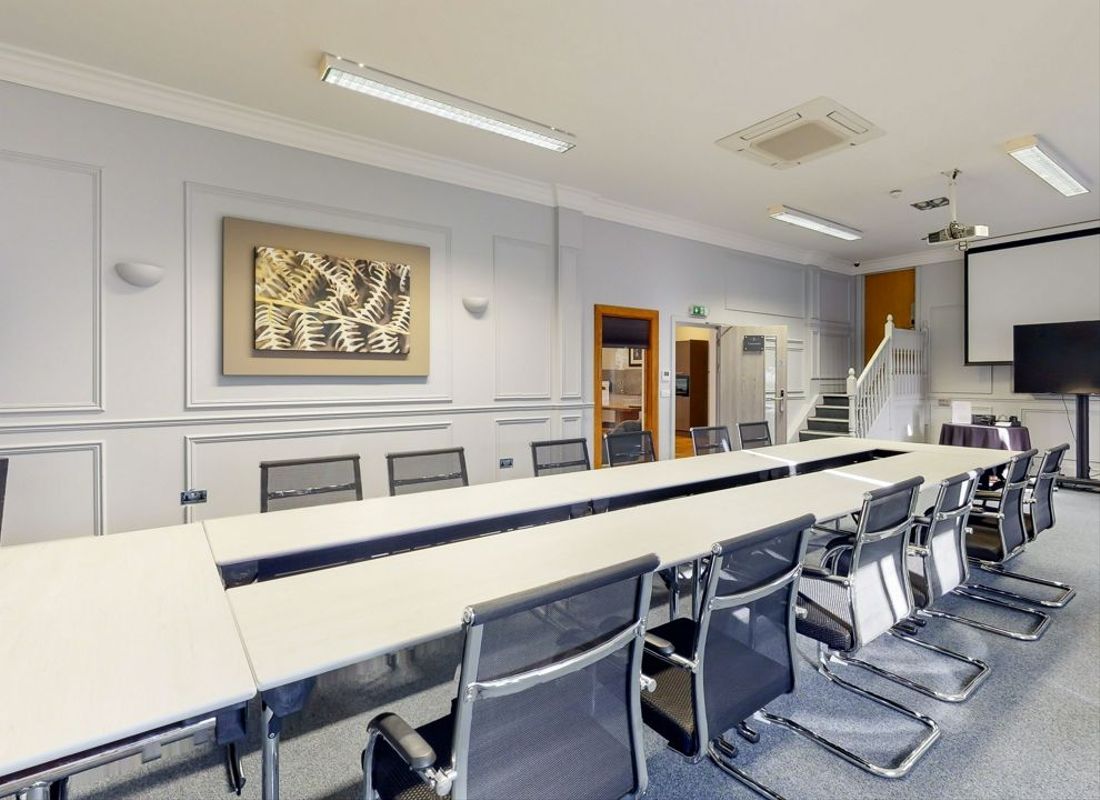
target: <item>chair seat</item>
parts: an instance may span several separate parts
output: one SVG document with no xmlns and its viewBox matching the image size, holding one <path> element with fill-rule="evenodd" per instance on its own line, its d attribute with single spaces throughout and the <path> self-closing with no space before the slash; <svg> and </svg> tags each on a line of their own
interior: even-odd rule
<svg viewBox="0 0 1100 800">
<path fill-rule="evenodd" d="M 647 654 L 643 657 L 642 672 L 656 681 L 656 689 L 652 692 L 643 692 L 641 696 L 643 720 L 650 727 L 669 742 L 670 746 L 682 754 L 693 757 L 698 751 L 692 689 L 692 675 L 688 669 L 671 664 L 655 656 Z"/>
<path fill-rule="evenodd" d="M 966 550 L 969 557 L 985 561 L 1000 562 L 1004 557 L 1003 543 L 998 528 L 994 526 L 987 526 L 972 518 L 970 522 L 972 531 L 966 538 Z"/>
<path fill-rule="evenodd" d="M 798 605 L 806 611 L 806 616 L 797 619 L 797 632 L 821 642 L 830 648 L 842 652 L 849 652 L 854 646 L 854 632 L 851 624 L 848 620 L 848 603 L 847 594 L 844 588 L 828 581 L 818 580 L 803 576 L 799 583 Z"/>
<path fill-rule="evenodd" d="M 375 746 L 375 750 L 372 779 L 375 788 L 382 800 L 439 800 L 439 796 L 412 771 L 383 738 L 379 738 Z M 426 740 L 440 758 L 444 758 L 452 751 L 454 718 L 449 715 L 417 728 L 417 732 Z"/>
</svg>

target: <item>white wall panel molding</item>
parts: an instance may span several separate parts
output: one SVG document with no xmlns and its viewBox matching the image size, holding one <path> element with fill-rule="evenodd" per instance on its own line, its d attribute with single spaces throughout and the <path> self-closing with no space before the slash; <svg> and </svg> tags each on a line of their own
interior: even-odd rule
<svg viewBox="0 0 1100 800">
<path fill-rule="evenodd" d="M 105 530 L 104 441 L 90 441 L 0 446 L 0 457 L 10 458 L 8 494 L 5 509 L 5 544 L 45 540 L 76 535 L 102 535 Z M 89 457 L 88 474 L 66 474 L 64 467 L 53 456 L 82 453 Z M 45 462 L 26 472 L 19 460 L 24 457 Z M 87 490 L 86 507 L 80 508 L 81 497 L 73 491 L 77 483 Z M 84 470 L 84 465 L 69 464 L 80 471 Z"/>
<path fill-rule="evenodd" d="M 557 270 L 557 334 L 558 344 L 557 353 L 560 369 L 559 397 L 563 400 L 580 400 L 582 396 L 583 330 L 583 311 L 580 299 L 580 249 L 568 246 L 559 246 Z"/>
<path fill-rule="evenodd" d="M 732 230 L 610 200 L 581 189 L 560 186 L 307 123 L 26 49 L 0 44 L 0 80 L 6 81 L 308 151 L 548 206 L 566 207 L 594 217 L 732 249 L 851 274 L 853 265 L 835 256 L 760 239 Z"/>
<path fill-rule="evenodd" d="M 546 440 L 552 438 L 551 423 L 551 416 L 529 416 L 527 417 L 503 417 L 494 419 L 494 450 L 495 456 L 494 475 L 496 480 L 502 480 L 533 476 L 533 467 L 529 442 Z M 500 468 L 501 458 L 513 458 L 512 468 Z"/>
<path fill-rule="evenodd" d="M 552 247 L 542 243 L 494 235 L 492 246 L 492 300 L 493 336 L 492 350 L 495 355 L 494 400 L 550 400 L 553 391 L 554 339 L 558 322 L 556 264 Z"/>
<path fill-rule="evenodd" d="M 280 413 L 276 412 L 258 413 L 236 412 L 230 414 L 132 418 L 112 420 L 106 419 L 33 422 L 0 425 L 0 436 L 21 434 L 103 430 L 118 430 L 152 428 L 196 427 L 226 425 L 322 421 L 362 419 L 476 415 L 515 412 L 585 410 L 593 408 L 592 402 L 568 401 L 564 402 L 507 402 L 473 405 L 449 405 L 435 408 L 418 406 L 394 408 L 341 409 L 307 412 Z"/>
<path fill-rule="evenodd" d="M 559 415 L 559 434 L 560 438 L 580 438 L 585 436 L 585 430 L 583 426 L 583 414 L 567 414 L 563 413 Z"/>
<path fill-rule="evenodd" d="M 304 439 L 312 440 L 333 437 L 349 437 L 366 435 L 397 434 L 404 436 L 416 432 L 451 432 L 452 422 L 448 420 L 413 423 L 398 423 L 371 425 L 353 425 L 323 428 L 278 429 L 267 431 L 243 431 L 221 434 L 184 435 L 184 477 L 188 488 L 210 488 L 202 485 L 195 468 L 199 449 L 212 446 L 266 441 L 271 442 Z M 195 515 L 195 506 L 188 506 L 183 509 L 185 522 L 191 522 Z M 354 448 L 341 443 L 341 452 L 355 452 Z M 369 464 L 364 461 L 363 466 L 364 472 L 377 464 Z M 259 486 L 258 469 L 254 472 L 255 486 Z M 365 475 L 364 486 L 368 482 Z"/>
<path fill-rule="evenodd" d="M 86 236 L 86 240 L 70 242 L 63 252 L 51 254 L 51 269 L 72 269 L 64 281 L 72 293 L 73 302 L 79 304 L 79 317 L 70 319 L 58 301 L 56 281 L 40 287 L 42 297 L 32 296 L 32 287 L 21 284 L 18 291 L 10 289 L 0 295 L 0 330 L 9 341 L 9 354 L 13 349 L 8 335 L 17 335 L 24 316 L 35 315 L 43 328 L 49 328 L 51 336 L 33 334 L 40 343 L 52 342 L 49 353 L 23 347 L 18 368 L 18 379 L 0 372 L 0 416 L 29 413 L 44 414 L 104 411 L 102 279 L 101 258 L 102 222 L 101 170 L 99 166 L 52 158 L 31 153 L 0 150 L 0 183 L 4 188 L 4 202 L 18 203 L 19 207 L 3 212 L 8 223 L 19 225 L 39 253 L 50 253 L 50 246 L 62 247 L 62 234 Z M 0 266 L 7 274 L 0 278 L 0 287 L 15 279 L 28 260 L 10 247 L 27 243 L 14 239 L 5 242 L 5 261 Z M 51 214 L 34 215 L 52 231 L 29 231 L 18 219 L 19 213 L 32 213 L 32 198 L 50 206 Z M 48 172 L 69 174 L 84 179 L 86 186 L 58 185 L 56 197 L 46 197 Z M 16 174 L 6 175 L 5 165 L 14 172 L 21 167 L 45 173 L 30 186 L 20 187 Z M 78 224 L 76 219 L 62 219 L 59 215 L 70 211 L 88 216 Z M 63 387 L 57 382 L 77 377 L 81 386 Z M 5 299 L 18 303 L 18 308 L 5 308 Z M 36 391 L 45 396 L 39 402 L 30 398 Z M 36 380 L 36 370 L 43 370 L 40 382 Z M 18 389 L 21 395 L 14 397 L 9 392 Z M 64 350 L 57 350 L 60 342 L 65 342 Z"/>
<path fill-rule="evenodd" d="M 194 410 L 420 404 L 450 402 L 453 378 L 452 335 L 453 311 L 450 294 L 451 230 L 447 227 L 232 188 L 184 182 L 184 329 L 185 408 Z M 342 377 L 316 378 L 226 378 L 221 375 L 221 305 L 210 300 L 221 296 L 221 216 L 238 216 L 276 223 L 429 246 L 431 250 L 431 299 L 428 313 L 432 313 L 430 374 L 427 379 L 406 379 Z M 205 325 L 195 321 L 199 314 L 207 315 Z M 248 387 L 256 390 L 251 397 L 241 393 Z M 423 389 L 405 394 L 411 386 Z M 206 204 L 201 212 L 196 206 Z"/>
</svg>

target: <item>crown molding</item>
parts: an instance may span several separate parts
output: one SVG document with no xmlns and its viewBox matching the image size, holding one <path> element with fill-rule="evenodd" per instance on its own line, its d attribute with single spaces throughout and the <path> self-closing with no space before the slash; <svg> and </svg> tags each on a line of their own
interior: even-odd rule
<svg viewBox="0 0 1100 800">
<path fill-rule="evenodd" d="M 930 246 L 925 249 L 899 255 L 870 260 L 862 262 L 856 272 L 860 274 L 865 274 L 902 269 L 932 264 L 954 262 L 963 260 L 963 254 L 952 246 Z"/>
<path fill-rule="evenodd" d="M 806 250 L 750 236 L 728 229 L 610 200 L 584 190 L 552 184 L 339 131 L 30 50 L 0 43 L 0 80 L 308 151 L 411 175 L 475 189 L 546 206 L 572 208 L 589 216 L 745 252 L 851 274 L 851 263 L 815 250 Z"/>
</svg>

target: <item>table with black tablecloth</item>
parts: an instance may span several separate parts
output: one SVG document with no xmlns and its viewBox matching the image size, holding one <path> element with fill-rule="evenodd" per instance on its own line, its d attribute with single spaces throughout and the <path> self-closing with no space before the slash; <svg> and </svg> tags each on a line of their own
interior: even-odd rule
<svg viewBox="0 0 1100 800">
<path fill-rule="evenodd" d="M 983 425 L 944 423 L 941 428 L 939 444 L 946 445 L 1024 451 L 1031 449 L 1031 440 L 1029 430 L 1026 426 L 1006 427 Z"/>
</svg>

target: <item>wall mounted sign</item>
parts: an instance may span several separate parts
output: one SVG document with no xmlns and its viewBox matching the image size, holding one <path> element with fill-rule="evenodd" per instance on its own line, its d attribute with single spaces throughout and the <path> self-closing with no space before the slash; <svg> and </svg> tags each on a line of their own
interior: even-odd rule
<svg viewBox="0 0 1100 800">
<path fill-rule="evenodd" d="M 765 339 L 763 335 L 747 335 L 743 337 L 743 352 L 763 352 L 765 348 Z"/>
</svg>

